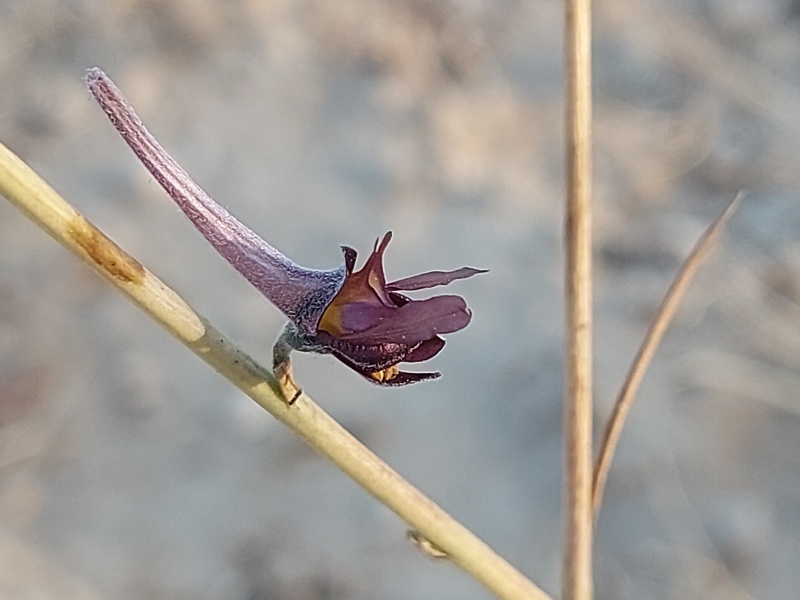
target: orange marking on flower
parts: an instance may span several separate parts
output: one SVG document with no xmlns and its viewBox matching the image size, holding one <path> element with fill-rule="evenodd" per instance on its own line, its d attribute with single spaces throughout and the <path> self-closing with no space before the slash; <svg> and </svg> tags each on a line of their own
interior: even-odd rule
<svg viewBox="0 0 800 600">
<path fill-rule="evenodd" d="M 336 337 L 341 336 L 344 332 L 341 323 L 341 304 L 336 302 L 336 298 L 335 298 L 324 312 L 317 327 L 318 330 L 326 332 Z"/>
</svg>

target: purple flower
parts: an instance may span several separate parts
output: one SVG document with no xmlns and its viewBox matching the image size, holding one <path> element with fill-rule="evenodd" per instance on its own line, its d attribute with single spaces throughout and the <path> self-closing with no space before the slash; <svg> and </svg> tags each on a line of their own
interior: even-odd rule
<svg viewBox="0 0 800 600">
<path fill-rule="evenodd" d="M 115 127 L 145 166 L 216 250 L 290 319 L 273 348 L 273 368 L 286 398 L 291 403 L 301 394 L 291 375 L 290 354 L 292 350 L 331 354 L 370 381 L 380 385 L 396 386 L 439 377 L 438 372 L 418 373 L 400 371 L 397 365 L 402 362 L 423 362 L 436 355 L 446 343 L 439 335 L 462 330 L 471 320 L 471 313 L 460 296 L 444 295 L 416 301 L 400 293 L 443 285 L 486 271 L 465 267 L 450 272 L 432 271 L 387 284 L 381 259 L 391 238 L 391 231 L 378 243 L 362 268 L 355 272 L 356 250 L 343 245 L 344 265 L 334 270 L 308 269 L 297 265 L 241 223 L 208 196 L 164 150 L 147 130 L 117 87 L 100 69 L 94 68 L 86 76 L 87 86 Z"/>
</svg>

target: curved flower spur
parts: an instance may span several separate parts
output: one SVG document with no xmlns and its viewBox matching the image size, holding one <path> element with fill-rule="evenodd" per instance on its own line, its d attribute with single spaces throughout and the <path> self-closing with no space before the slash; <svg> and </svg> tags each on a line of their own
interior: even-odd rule
<svg viewBox="0 0 800 600">
<path fill-rule="evenodd" d="M 288 403 L 293 403 L 302 392 L 292 378 L 290 356 L 292 350 L 331 354 L 372 383 L 387 386 L 397 386 L 439 377 L 439 372 L 417 373 L 400 371 L 397 365 L 402 362 L 423 362 L 435 356 L 446 344 L 440 335 L 464 329 L 470 321 L 472 315 L 462 297 L 454 295 L 443 295 L 416 301 L 400 293 L 443 285 L 486 271 L 467 267 L 448 272 L 434 271 L 387 283 L 382 264 L 383 255 L 391 238 L 391 231 L 378 243 L 362 268 L 354 271 L 357 254 L 353 248 L 342 246 L 345 264 L 334 270 L 307 269 L 296 264 L 254 233 L 208 196 L 164 150 L 148 131 L 120 91 L 101 69 L 94 68 L 87 71 L 86 84 L 115 127 L 140 160 L 204 236 L 225 259 L 289 318 L 273 349 L 273 369 Z"/>
</svg>

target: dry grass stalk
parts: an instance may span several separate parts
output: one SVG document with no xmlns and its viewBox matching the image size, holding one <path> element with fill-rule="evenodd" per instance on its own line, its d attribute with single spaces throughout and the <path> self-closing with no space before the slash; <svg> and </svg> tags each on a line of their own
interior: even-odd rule
<svg viewBox="0 0 800 600">
<path fill-rule="evenodd" d="M 591 192 L 592 172 L 591 149 L 591 5 L 589 0 L 569 0 L 566 5 L 566 25 L 565 38 L 567 203 L 565 232 L 566 254 L 566 292 L 565 431 L 566 485 L 564 509 L 565 513 L 565 541 L 563 567 L 563 599 L 568 600 L 585 600 L 592 597 L 592 529 L 593 525 L 591 499 L 592 449 L 592 353 Z"/>
<path fill-rule="evenodd" d="M 736 197 L 703 233 L 682 265 L 664 298 L 639 349 L 618 396 L 611 416 L 607 424 L 594 471 L 592 490 L 593 511 L 596 516 L 602 503 L 603 495 L 612 459 L 626 419 L 633 405 L 636 394 L 646 371 L 666 331 L 670 324 L 687 289 L 698 269 L 715 244 L 727 223 L 741 202 L 744 195 L 741 191 Z"/>
</svg>

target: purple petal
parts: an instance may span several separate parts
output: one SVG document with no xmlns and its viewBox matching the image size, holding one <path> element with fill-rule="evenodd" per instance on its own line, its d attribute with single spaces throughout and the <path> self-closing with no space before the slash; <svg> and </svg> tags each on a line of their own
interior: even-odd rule
<svg viewBox="0 0 800 600">
<path fill-rule="evenodd" d="M 342 244 L 341 249 L 343 253 L 345 262 L 345 267 L 347 275 L 350 275 L 354 270 L 357 258 L 357 251 L 353 248 Z"/>
<path fill-rule="evenodd" d="M 403 362 L 423 362 L 432 358 L 442 350 L 445 344 L 445 340 L 439 337 L 434 337 L 424 342 L 403 358 Z"/>
<path fill-rule="evenodd" d="M 398 309 L 395 307 L 390 308 L 385 306 L 376 298 L 374 302 L 352 302 L 342 305 L 340 311 L 340 321 L 341 327 L 344 332 L 340 337 L 345 337 L 350 334 L 362 332 L 371 328 L 388 319 L 391 319 Z"/>
<path fill-rule="evenodd" d="M 410 345 L 430 339 L 439 334 L 451 333 L 464 328 L 470 322 L 471 314 L 462 297 L 453 295 L 443 295 L 423 300 L 412 300 L 393 311 L 391 317 L 381 321 L 373 327 L 363 331 L 340 336 L 344 340 L 373 345 L 385 343 L 394 343 Z"/>
<path fill-rule="evenodd" d="M 477 274 L 489 272 L 488 270 L 478 269 L 467 267 L 463 267 L 453 271 L 432 271 L 406 278 L 390 283 L 385 287 L 389 290 L 401 290 L 410 291 L 429 288 L 448 284 L 453 281 L 468 278 Z"/>
<path fill-rule="evenodd" d="M 342 356 L 354 366 L 366 372 L 373 372 L 382 370 L 402 362 L 409 353 L 414 349 L 416 345 L 407 345 L 392 343 L 388 343 L 372 345 L 360 343 L 355 343 L 340 339 L 323 332 L 319 332 L 315 340 L 328 348 L 332 353 Z"/>
<path fill-rule="evenodd" d="M 373 384 L 386 387 L 395 387 L 402 386 L 426 380 L 435 379 L 442 375 L 438 372 L 430 372 L 416 373 L 399 371 L 393 378 L 386 380 L 379 380 L 373 377 L 371 372 L 360 367 L 354 363 L 345 356 L 335 352 L 332 354 L 341 362 Z"/>
</svg>

